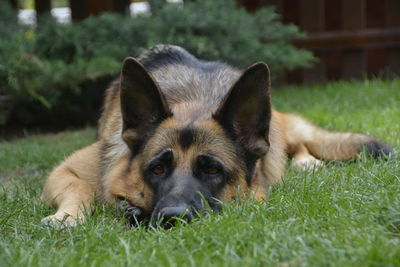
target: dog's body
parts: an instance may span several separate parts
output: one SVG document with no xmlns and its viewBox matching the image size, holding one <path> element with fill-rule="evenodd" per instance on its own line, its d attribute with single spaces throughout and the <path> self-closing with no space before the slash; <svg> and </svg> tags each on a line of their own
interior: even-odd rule
<svg viewBox="0 0 400 267">
<path fill-rule="evenodd" d="M 217 211 L 218 205 L 214 198 L 225 202 L 235 198 L 240 194 L 253 196 L 258 200 L 264 200 L 267 188 L 281 181 L 288 155 L 293 164 L 302 168 L 323 164 L 319 159 L 334 160 L 356 159 L 363 149 L 372 156 L 376 157 L 392 153 L 391 148 L 384 143 L 364 134 L 330 132 L 312 125 L 301 117 L 272 110 L 270 105 L 269 72 L 265 64 L 259 63 L 242 72 L 222 63 L 200 61 L 180 47 L 160 45 L 141 53 L 137 61 L 131 58 L 124 61 L 120 81 L 114 83 L 107 91 L 104 108 L 99 124 L 97 142 L 76 152 L 53 170 L 46 182 L 42 198 L 58 210 L 56 214 L 45 218 L 43 222 L 56 224 L 60 221 L 69 226 L 84 220 L 84 212 L 91 212 L 94 199 L 98 198 L 114 203 L 119 202 L 131 218 L 144 218 L 150 215 L 170 217 L 185 214 L 190 218 L 193 212 L 205 206 L 201 198 L 208 201 L 211 208 Z"/>
</svg>

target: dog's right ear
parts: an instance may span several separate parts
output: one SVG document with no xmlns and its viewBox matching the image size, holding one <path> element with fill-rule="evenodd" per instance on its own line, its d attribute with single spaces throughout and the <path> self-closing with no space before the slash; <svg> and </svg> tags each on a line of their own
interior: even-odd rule
<svg viewBox="0 0 400 267">
<path fill-rule="evenodd" d="M 165 98 L 154 81 L 144 68 L 142 64 L 132 57 L 124 59 L 120 81 L 120 96 L 121 110 L 123 122 L 123 129 L 122 136 L 124 140 L 133 151 L 137 150 L 148 134 L 157 127 L 160 122 L 172 115 L 170 110 L 167 105 Z"/>
</svg>

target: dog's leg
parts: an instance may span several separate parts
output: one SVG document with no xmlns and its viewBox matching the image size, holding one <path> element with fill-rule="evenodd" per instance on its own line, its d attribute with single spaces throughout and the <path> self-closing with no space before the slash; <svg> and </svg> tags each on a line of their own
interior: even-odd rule
<svg viewBox="0 0 400 267">
<path fill-rule="evenodd" d="M 92 204 L 94 197 L 94 193 L 89 184 L 84 181 L 79 179 L 69 168 L 68 166 L 60 166 L 60 169 L 54 172 L 49 178 L 45 188 L 46 195 L 44 198 L 49 200 L 52 205 L 57 208 L 57 212 L 55 214 L 42 219 L 42 223 L 48 224 L 56 227 L 57 228 L 64 226 L 75 226 L 79 223 L 84 223 L 84 213 L 86 212 L 90 213 Z"/>
<path fill-rule="evenodd" d="M 309 163 L 315 162 L 319 165 L 318 161 L 315 161 L 315 157 L 319 159 L 344 161 L 342 160 L 352 160 L 357 159 L 363 150 L 370 156 L 374 158 L 387 157 L 394 154 L 394 149 L 384 142 L 366 134 L 347 132 L 335 132 L 320 128 L 311 124 L 311 123 L 297 115 L 286 113 L 279 113 L 284 123 L 285 128 L 284 131 L 286 140 L 288 147 L 288 152 L 291 156 L 298 152 L 299 156 L 306 164 L 299 163 L 301 165 L 309 165 Z M 314 160 L 308 156 L 300 157 L 301 154 L 307 155 L 303 152 L 302 144 L 307 148 L 306 153 L 314 158 Z M 297 160 L 295 164 L 300 162 Z"/>
<path fill-rule="evenodd" d="M 304 170 L 317 167 L 323 166 L 323 162 L 319 160 L 310 154 L 308 150 L 304 144 L 299 144 L 293 154 L 291 164 L 296 168 L 302 169 Z"/>
<path fill-rule="evenodd" d="M 93 185 L 98 183 L 99 176 L 98 155 L 97 150 L 99 145 L 93 144 L 75 153 L 61 164 L 51 173 L 46 182 L 41 199 L 57 209 L 55 214 L 42 219 L 42 223 L 53 226 L 57 228 L 62 228 L 66 226 L 75 226 L 79 223 L 83 223 L 85 214 L 91 212 L 95 193 L 95 189 Z"/>
</svg>

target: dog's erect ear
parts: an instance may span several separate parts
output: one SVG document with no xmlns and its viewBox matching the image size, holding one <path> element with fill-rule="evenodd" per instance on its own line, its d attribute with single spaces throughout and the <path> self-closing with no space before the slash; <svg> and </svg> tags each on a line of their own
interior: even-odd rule
<svg viewBox="0 0 400 267">
<path fill-rule="evenodd" d="M 213 117 L 230 133 L 240 142 L 243 144 L 246 149 L 257 157 L 260 157 L 266 153 L 269 147 L 269 143 L 268 136 L 271 117 L 270 86 L 270 75 L 268 66 L 264 63 L 260 62 L 254 64 L 247 69 L 233 86 L 230 90 Z"/>
<path fill-rule="evenodd" d="M 154 81 L 144 68 L 142 64 L 133 58 L 126 58 L 123 63 L 121 75 L 120 91 L 121 110 L 123 121 L 123 131 L 122 136 L 126 143 L 133 149 L 137 149 L 148 133 L 152 131 L 160 122 L 168 117 L 172 114 L 168 107 L 165 99 Z"/>
</svg>

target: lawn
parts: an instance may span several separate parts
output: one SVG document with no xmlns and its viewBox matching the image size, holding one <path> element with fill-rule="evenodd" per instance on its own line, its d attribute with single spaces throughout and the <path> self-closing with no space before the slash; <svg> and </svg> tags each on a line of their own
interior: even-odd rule
<svg viewBox="0 0 400 267">
<path fill-rule="evenodd" d="M 360 160 L 350 163 L 339 163 L 329 162 L 326 167 L 312 171 L 299 171 L 289 168 L 283 183 L 272 190 L 268 201 L 262 204 L 239 202 L 226 205 L 222 213 L 197 219 L 189 225 L 180 225 L 170 230 L 128 229 L 125 218 L 112 206 L 97 202 L 95 213 L 86 224 L 73 229 L 53 230 L 40 225 L 40 218 L 55 212 L 38 201 L 44 179 L 54 165 L 73 151 L 94 141 L 95 130 L 90 128 L 78 131 L 53 134 L 28 136 L 10 142 L 0 141 L 0 266 L 235 266 L 400 266 L 400 164 L 398 155 L 386 160 L 375 161 L 364 156 Z M 400 80 L 384 81 L 372 81 L 331 83 L 325 86 L 299 87 L 288 87 L 273 93 L 274 107 L 279 110 L 299 113 L 318 125 L 332 129 L 365 132 L 383 139 L 400 151 Z"/>
</svg>

